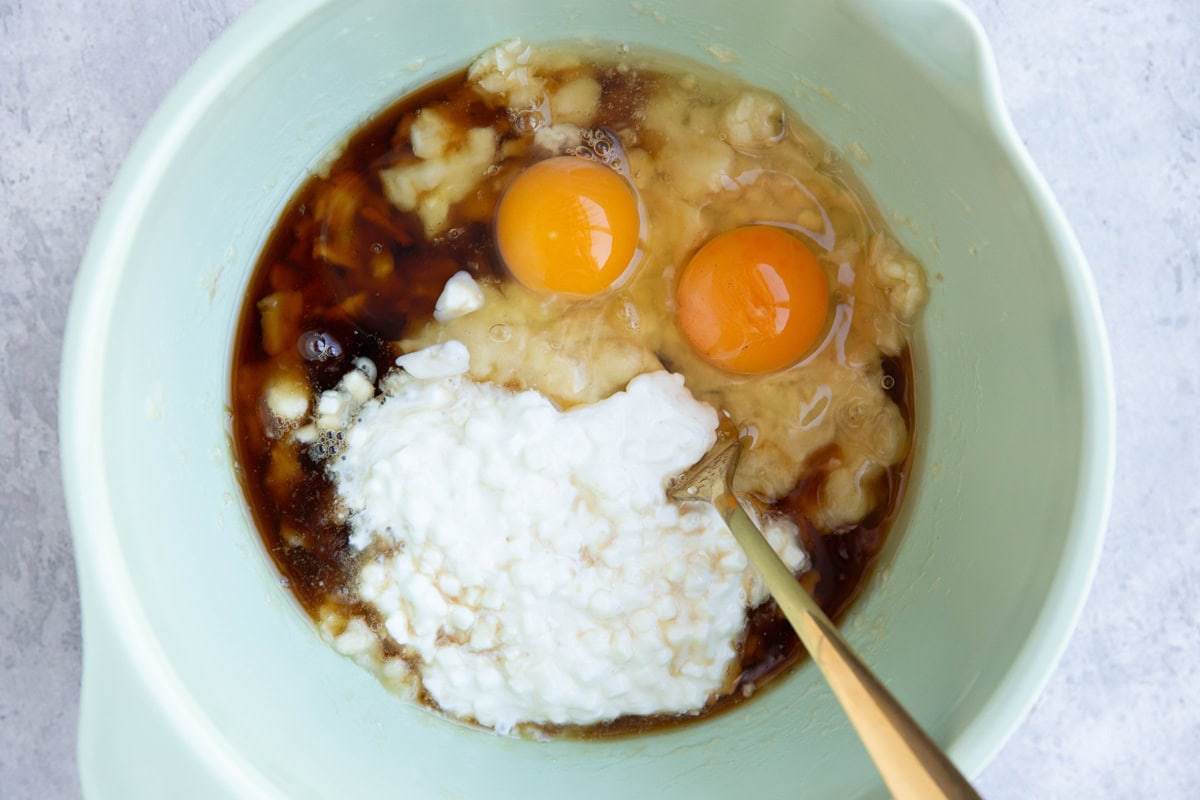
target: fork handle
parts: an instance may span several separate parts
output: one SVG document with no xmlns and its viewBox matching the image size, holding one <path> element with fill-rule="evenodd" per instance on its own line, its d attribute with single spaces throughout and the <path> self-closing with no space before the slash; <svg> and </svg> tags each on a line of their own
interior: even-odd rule
<svg viewBox="0 0 1200 800">
<path fill-rule="evenodd" d="M 765 580 L 767 587 L 830 686 L 894 797 L 900 800 L 929 800 L 933 799 L 978 800 L 979 796 L 957 768 L 846 643 L 837 629 L 771 547 L 758 528 L 733 496 L 728 494 L 714 503 L 732 533 Z"/>
</svg>

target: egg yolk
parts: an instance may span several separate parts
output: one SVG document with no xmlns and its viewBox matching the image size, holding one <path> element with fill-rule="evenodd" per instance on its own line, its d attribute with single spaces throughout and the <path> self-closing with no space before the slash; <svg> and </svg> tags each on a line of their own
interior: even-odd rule
<svg viewBox="0 0 1200 800">
<path fill-rule="evenodd" d="M 595 295 L 603 292 L 624 275 L 636 253 L 639 237 L 639 211 L 633 190 L 621 175 L 602 164 L 571 156 L 560 156 L 538 162 L 520 173 L 500 200 L 496 221 L 496 238 L 501 258 L 516 279 L 536 292 Z"/>
<path fill-rule="evenodd" d="M 747 226 L 725 232 L 708 241 L 691 259 L 682 274 L 677 290 L 678 319 L 685 337 L 707 361 L 725 370 L 741 373 L 761 373 L 780 369 L 796 362 L 810 350 L 825 327 L 829 309 L 829 282 L 813 254 L 796 238 L 784 230 L 766 226 Z"/>
</svg>

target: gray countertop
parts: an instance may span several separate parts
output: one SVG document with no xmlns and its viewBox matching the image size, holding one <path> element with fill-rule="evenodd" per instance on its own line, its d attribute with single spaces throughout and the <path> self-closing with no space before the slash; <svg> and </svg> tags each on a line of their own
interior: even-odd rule
<svg viewBox="0 0 1200 800">
<path fill-rule="evenodd" d="M 1095 587 L 1063 661 L 1029 717 L 977 783 L 987 797 L 1195 797 L 1200 790 L 1200 315 L 1200 4 L 1194 0 L 968 0 L 992 38 L 1006 95 L 1017 128 L 1071 219 L 1093 268 L 1112 343 L 1117 386 L 1119 453 L 1113 514 Z M 52 0 L 0 0 L 0 433 L 0 748 L 0 798 L 62 798 L 78 796 L 75 738 L 80 668 L 80 616 L 59 472 L 55 414 L 60 342 L 74 275 L 103 197 L 135 136 L 173 83 L 216 35 L 250 4 L 247 0 L 142 0 L 109 5 Z"/>
</svg>

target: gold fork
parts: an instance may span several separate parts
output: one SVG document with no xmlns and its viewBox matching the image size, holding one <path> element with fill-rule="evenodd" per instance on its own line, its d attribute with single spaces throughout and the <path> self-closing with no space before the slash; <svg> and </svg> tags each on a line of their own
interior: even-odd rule
<svg viewBox="0 0 1200 800">
<path fill-rule="evenodd" d="M 698 463 L 669 484 L 667 494 L 675 502 L 706 502 L 713 505 L 763 578 L 767 587 L 836 696 L 893 796 L 902 800 L 968 799 L 980 797 L 960 772 L 847 644 L 839 631 L 783 563 L 731 491 L 732 481 L 741 451 L 741 438 L 732 420 L 722 412 L 717 442 Z"/>
</svg>

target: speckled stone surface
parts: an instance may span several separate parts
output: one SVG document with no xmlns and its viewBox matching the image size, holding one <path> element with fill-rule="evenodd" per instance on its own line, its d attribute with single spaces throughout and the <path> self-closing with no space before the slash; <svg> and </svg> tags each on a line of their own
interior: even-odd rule
<svg viewBox="0 0 1200 800">
<path fill-rule="evenodd" d="M 1200 315 L 1200 4 L 1194 0 L 969 0 L 991 36 L 1015 124 L 1072 221 L 1093 267 L 1111 338 L 1118 391 L 1119 455 L 1113 515 L 1096 583 L 1078 629 L 1055 676 L 1023 725 L 977 783 L 989 798 L 1188 798 L 1200 795 Z M 0 721 L 0 799 L 78 797 L 74 752 L 80 666 L 79 611 L 58 466 L 55 412 L 60 343 L 73 278 L 101 201 L 134 138 L 172 84 L 213 38 L 250 4 L 245 0 L 135 0 L 113 4 L 36 0 L 0 0 L 0 442 Z"/>
</svg>

